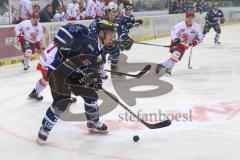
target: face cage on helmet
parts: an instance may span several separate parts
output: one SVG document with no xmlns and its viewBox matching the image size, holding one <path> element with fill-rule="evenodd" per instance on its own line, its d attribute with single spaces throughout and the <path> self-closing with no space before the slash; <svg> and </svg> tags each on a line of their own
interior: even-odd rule
<svg viewBox="0 0 240 160">
<path fill-rule="evenodd" d="M 107 32 L 112 32 L 110 33 L 114 32 L 115 34 L 116 31 L 104 30 L 100 30 L 98 34 L 102 31 L 103 33 L 103 37 L 100 37 L 99 35 L 99 37 L 101 41 L 103 45 L 104 43 L 105 38 L 106 39 Z M 114 38 L 117 36 L 114 34 Z"/>
</svg>

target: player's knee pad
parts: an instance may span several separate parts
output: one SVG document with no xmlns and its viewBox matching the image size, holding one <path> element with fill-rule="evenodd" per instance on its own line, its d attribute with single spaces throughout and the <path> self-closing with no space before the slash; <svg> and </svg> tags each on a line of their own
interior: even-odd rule
<svg viewBox="0 0 240 160">
<path fill-rule="evenodd" d="M 205 34 L 209 32 L 210 28 L 208 25 L 205 25 L 203 30 L 203 34 Z"/>
<path fill-rule="evenodd" d="M 54 111 L 57 115 L 61 115 L 61 113 L 64 113 L 62 112 L 66 111 L 67 107 L 70 105 L 71 105 L 71 97 L 62 98 L 56 97 L 58 98 L 54 98 L 54 103 L 53 101 L 52 107 Z"/>
<path fill-rule="evenodd" d="M 95 122 L 99 121 L 99 111 L 98 100 L 94 98 L 92 98 L 84 97 L 84 99 L 85 113 L 87 120 L 91 121 L 95 121 Z"/>
<path fill-rule="evenodd" d="M 31 49 L 29 48 L 27 49 L 25 49 L 25 54 L 24 52 L 25 55 L 24 56 L 29 58 L 33 57 L 33 53 Z"/>
<path fill-rule="evenodd" d="M 178 51 L 173 51 L 172 56 L 171 54 L 170 60 L 176 63 L 181 60 L 181 56 L 182 57 L 180 52 Z"/>
</svg>

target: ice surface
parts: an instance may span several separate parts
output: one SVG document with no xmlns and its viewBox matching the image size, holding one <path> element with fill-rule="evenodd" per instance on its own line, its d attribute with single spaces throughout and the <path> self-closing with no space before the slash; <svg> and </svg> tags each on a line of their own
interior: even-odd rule
<svg viewBox="0 0 240 160">
<path fill-rule="evenodd" d="M 192 65 L 193 69 L 188 71 L 187 66 L 189 50 L 186 52 L 184 58 L 174 69 L 171 77 L 162 77 L 161 79 L 172 84 L 174 88 L 171 92 L 165 95 L 151 98 L 138 98 L 136 107 L 129 107 L 137 113 L 141 108 L 141 113 L 157 113 L 160 108 L 163 112 L 176 113 L 192 113 L 192 121 L 182 122 L 175 122 L 169 127 L 157 130 L 149 130 L 137 122 L 122 122 L 118 114 L 125 114 L 125 112 L 120 106 L 101 118 L 110 126 L 110 133 L 104 136 L 87 134 L 84 122 L 65 122 L 60 120 L 54 128 L 49 137 L 48 143 L 44 146 L 40 146 L 35 143 L 37 133 L 46 110 L 50 105 L 52 100 L 49 88 L 43 91 L 44 100 L 41 102 L 34 102 L 27 99 L 27 95 L 31 92 L 36 82 L 41 76 L 39 72 L 35 71 L 36 62 L 32 63 L 30 71 L 24 72 L 20 64 L 0 68 L 0 152 L 2 160 L 15 160 L 19 159 L 30 160 L 80 160 L 78 159 L 91 160 L 109 159 L 118 160 L 144 160 L 148 159 L 161 160 L 217 160 L 240 160 L 239 148 L 240 144 L 240 120 L 239 116 L 240 106 L 240 43 L 239 39 L 240 31 L 240 25 L 222 27 L 221 45 L 216 45 L 213 43 L 214 35 L 213 30 L 208 34 L 202 44 L 198 47 L 193 49 Z M 146 63 L 160 63 L 169 57 L 168 49 L 159 47 L 139 45 L 135 44 L 130 52 L 126 53 L 129 63 L 143 62 Z M 76 112 L 83 112 L 83 106 L 82 100 L 78 99 L 79 101 L 71 107 L 71 111 Z M 161 38 L 153 41 L 148 41 L 149 43 L 168 44 L 170 38 Z M 104 87 L 116 94 L 113 88 L 111 80 L 104 81 Z M 134 143 L 131 138 L 135 135 L 140 135 L 140 142 Z M 141 87 L 132 88 L 132 92 L 141 89 Z M 145 85 L 142 90 L 148 89 Z M 150 86 L 152 90 L 156 87 Z"/>
</svg>

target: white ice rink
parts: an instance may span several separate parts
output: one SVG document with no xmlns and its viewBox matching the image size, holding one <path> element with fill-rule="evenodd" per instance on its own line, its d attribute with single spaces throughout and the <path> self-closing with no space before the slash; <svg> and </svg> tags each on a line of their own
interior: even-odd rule
<svg viewBox="0 0 240 160">
<path fill-rule="evenodd" d="M 186 52 L 182 60 L 174 69 L 171 77 L 162 77 L 163 80 L 172 84 L 174 88 L 171 92 L 165 95 L 151 98 L 138 98 L 136 106 L 130 108 L 136 112 L 141 109 L 141 113 L 156 113 L 160 108 L 163 112 L 192 113 L 192 121 L 182 122 L 178 122 L 174 121 L 170 127 L 154 130 L 146 129 L 141 123 L 135 122 L 121 122 L 118 115 L 125 112 L 120 106 L 101 118 L 109 125 L 110 133 L 104 136 L 87 134 L 84 122 L 65 122 L 60 120 L 53 129 L 45 146 L 41 146 L 35 143 L 37 133 L 46 110 L 50 105 L 52 100 L 49 88 L 43 91 L 44 100 L 40 102 L 34 102 L 26 98 L 35 85 L 36 81 L 40 78 L 40 73 L 34 70 L 37 62 L 32 63 L 29 71 L 23 72 L 20 64 L 0 68 L 0 160 L 16 160 L 20 159 L 27 160 L 111 160 L 185 160 L 240 160 L 240 154 L 239 150 L 240 142 L 240 62 L 240 25 L 224 26 L 222 29 L 221 45 L 217 45 L 213 44 L 214 34 L 212 30 L 201 45 L 193 49 L 192 65 L 193 69 L 188 71 L 187 66 L 189 50 Z M 169 57 L 168 49 L 157 47 L 139 45 L 135 44 L 130 52 L 127 53 L 129 62 L 159 63 Z M 77 103 L 70 107 L 77 112 L 83 112 L 83 104 L 80 98 Z M 161 38 L 148 43 L 168 44 L 170 38 Z M 104 87 L 115 93 L 110 80 L 106 80 Z M 139 135 L 140 139 L 139 143 L 134 143 L 131 138 L 135 135 Z"/>
</svg>

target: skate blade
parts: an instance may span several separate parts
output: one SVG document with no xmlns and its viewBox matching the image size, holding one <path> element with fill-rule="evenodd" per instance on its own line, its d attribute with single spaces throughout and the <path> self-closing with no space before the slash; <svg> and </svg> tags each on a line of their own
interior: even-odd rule
<svg viewBox="0 0 240 160">
<path fill-rule="evenodd" d="M 101 131 L 94 128 L 89 128 L 88 131 L 89 133 L 94 134 L 107 134 L 108 132 L 108 130 L 104 131 Z"/>
<path fill-rule="evenodd" d="M 43 140 L 39 138 L 37 138 L 36 143 L 40 145 L 42 145 L 46 144 L 46 141 Z"/>
<path fill-rule="evenodd" d="M 34 98 L 32 98 L 28 96 L 27 99 L 28 100 L 35 102 L 39 102 L 43 100 L 44 99 L 38 100 Z"/>
</svg>

